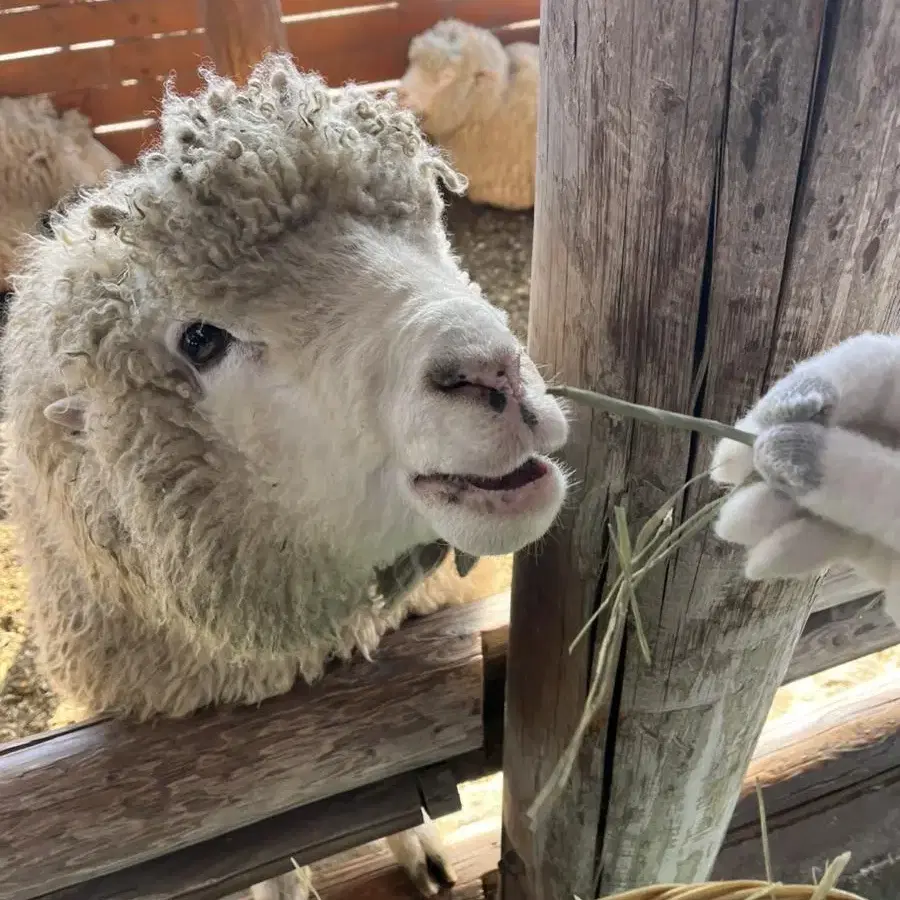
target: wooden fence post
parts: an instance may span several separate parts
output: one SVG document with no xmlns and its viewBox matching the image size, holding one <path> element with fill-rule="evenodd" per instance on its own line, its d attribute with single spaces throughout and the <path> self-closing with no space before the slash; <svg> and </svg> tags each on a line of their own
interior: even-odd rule
<svg viewBox="0 0 900 900">
<path fill-rule="evenodd" d="M 864 328 L 900 328 L 900 292 L 896 277 L 900 240 L 900 102 L 896 90 L 900 11 L 894 0 L 741 0 L 698 4 L 691 0 L 544 0 L 541 27 L 541 90 L 535 233 L 529 345 L 536 361 L 565 382 L 640 402 L 731 422 L 797 360 Z M 502 886 L 503 900 L 583 900 L 653 883 L 704 880 L 712 868 L 758 735 L 812 602 L 814 584 L 749 585 L 740 576 L 740 556 L 706 532 L 641 588 L 639 603 L 653 658 L 649 667 L 640 656 L 631 623 L 623 633 L 617 683 L 603 717 L 590 729 L 566 793 L 541 826 L 532 831 L 526 813 L 576 727 L 604 623 L 570 655 L 568 647 L 602 593 L 611 509 L 626 496 L 631 520 L 639 523 L 688 478 L 709 466 L 709 440 L 581 410 L 565 458 L 580 486 L 557 530 L 535 555 L 520 555 L 515 564 L 508 658 Z M 715 487 L 705 481 L 689 492 L 681 517 L 710 498 Z"/>
<path fill-rule="evenodd" d="M 267 52 L 288 50 L 286 30 L 281 18 L 282 14 L 280 0 L 200 0 L 201 14 L 213 60 L 219 73 L 242 81 Z"/>
</svg>

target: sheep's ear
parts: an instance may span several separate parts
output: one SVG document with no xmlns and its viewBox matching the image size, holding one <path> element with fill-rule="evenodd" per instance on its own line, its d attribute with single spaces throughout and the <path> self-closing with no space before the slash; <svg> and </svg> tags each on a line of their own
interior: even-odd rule
<svg viewBox="0 0 900 900">
<path fill-rule="evenodd" d="M 84 419 L 88 401 L 79 396 L 69 396 L 49 404 L 44 410 L 44 416 L 50 421 L 72 431 L 82 431 L 84 427 Z"/>
</svg>

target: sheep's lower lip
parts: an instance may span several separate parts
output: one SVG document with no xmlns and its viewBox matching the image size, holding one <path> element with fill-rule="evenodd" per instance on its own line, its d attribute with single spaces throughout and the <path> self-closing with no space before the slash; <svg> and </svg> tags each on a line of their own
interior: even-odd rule
<svg viewBox="0 0 900 900">
<path fill-rule="evenodd" d="M 518 492 L 546 478 L 550 472 L 550 466 L 544 461 L 536 457 L 531 457 L 517 468 L 500 477 L 489 477 L 460 474 L 439 474 L 419 475 L 414 480 L 414 485 L 417 489 L 429 492 L 436 491 L 445 495 L 448 500 L 458 500 L 466 493 L 491 494 Z"/>
</svg>

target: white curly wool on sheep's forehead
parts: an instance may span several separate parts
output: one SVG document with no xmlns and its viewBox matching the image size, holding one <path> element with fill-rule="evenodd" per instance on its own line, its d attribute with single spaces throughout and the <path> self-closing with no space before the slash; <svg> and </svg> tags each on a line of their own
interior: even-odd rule
<svg viewBox="0 0 900 900">
<path fill-rule="evenodd" d="M 350 214 L 384 222 L 414 218 L 435 221 L 443 208 L 437 181 L 459 193 L 466 184 L 422 137 L 413 116 L 388 99 L 379 99 L 353 84 L 332 93 L 318 75 L 298 72 L 287 56 L 271 55 L 258 65 L 243 87 L 206 69 L 201 72 L 207 86 L 194 96 L 180 96 L 169 86 L 161 108 L 161 145 L 140 158 L 137 169 L 92 209 L 93 220 L 99 227 L 114 227 L 138 254 L 151 258 L 161 250 L 196 267 L 199 252 L 207 254 L 205 262 L 222 272 L 228 269 L 249 252 L 314 219 L 321 212 Z"/>
</svg>

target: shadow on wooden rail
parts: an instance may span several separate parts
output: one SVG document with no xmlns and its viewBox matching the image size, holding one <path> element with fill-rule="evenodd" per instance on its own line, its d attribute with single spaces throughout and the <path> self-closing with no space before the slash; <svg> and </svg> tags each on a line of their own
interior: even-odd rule
<svg viewBox="0 0 900 900">
<path fill-rule="evenodd" d="M 829 860 L 848 850 L 852 856 L 841 887 L 866 894 L 856 883 L 872 865 L 895 856 L 900 810 L 900 683 L 889 677 L 859 686 L 818 705 L 810 715 L 787 715 L 767 725 L 758 744 L 712 877 L 722 880 L 765 877 L 758 806 L 753 783 L 758 779 L 764 791 L 774 877 L 789 883 L 809 883 L 815 870 L 820 874 Z M 416 892 L 394 860 L 381 846 L 373 845 L 353 854 L 342 854 L 313 866 L 313 879 L 322 900 L 417 900 Z M 501 853 L 499 817 L 493 816 L 450 837 L 449 854 L 460 879 L 447 900 L 495 900 L 499 876 L 496 869 Z"/>
<path fill-rule="evenodd" d="M 316 687 L 301 687 L 256 708 L 204 712 L 184 720 L 135 725 L 99 719 L 0 747 L 0 859 L 0 900 L 146 900 L 215 898 L 289 869 L 292 856 L 302 865 L 420 823 L 424 807 L 433 818 L 458 809 L 457 782 L 499 770 L 502 756 L 503 703 L 509 598 L 504 594 L 414 620 L 385 639 L 374 661 L 338 666 Z M 787 681 L 900 641 L 900 633 L 882 611 L 877 596 L 829 596 L 811 616 L 789 670 Z"/>
<path fill-rule="evenodd" d="M 372 663 L 360 661 L 336 667 L 315 687 L 302 686 L 257 707 L 203 712 L 186 719 L 137 725 L 108 720 L 96 721 L 0 747 L 0 899 L 47 897 L 103 896 L 95 892 L 61 891 L 227 835 L 301 806 L 309 823 L 340 796 L 347 810 L 342 829 L 363 842 L 421 814 L 422 800 L 388 810 L 364 798 L 356 804 L 347 794 L 413 772 L 415 785 L 431 783 L 419 770 L 481 751 L 484 743 L 482 632 L 496 628 L 507 616 L 506 598 L 455 607 L 415 621 L 385 639 Z M 158 896 L 135 890 L 114 896 Z M 329 853 L 329 841 L 318 836 L 315 843 Z M 241 865 L 232 853 L 221 864 Z M 436 802 L 438 815 L 447 802 Z"/>
</svg>

